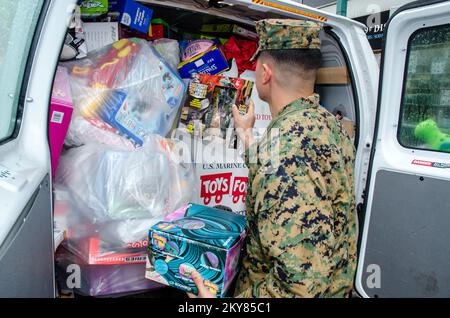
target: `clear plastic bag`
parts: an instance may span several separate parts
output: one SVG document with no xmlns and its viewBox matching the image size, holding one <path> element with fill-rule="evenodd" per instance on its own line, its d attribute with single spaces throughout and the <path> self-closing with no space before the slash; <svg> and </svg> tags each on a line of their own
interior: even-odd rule
<svg viewBox="0 0 450 318">
<path fill-rule="evenodd" d="M 69 129 L 64 142 L 68 147 L 78 147 L 88 143 L 98 143 L 131 150 L 135 148 L 135 144 L 127 138 L 120 135 L 108 129 L 108 126 L 99 120 L 93 120 L 95 119 L 87 120 L 81 116 L 77 116 L 72 118 Z"/>
<path fill-rule="evenodd" d="M 153 41 L 152 44 L 161 56 L 163 56 L 166 61 L 172 68 L 172 69 L 177 70 L 178 66 L 180 63 L 180 48 L 178 40 L 163 38 L 159 39 Z"/>
<path fill-rule="evenodd" d="M 102 122 L 98 127 L 126 137 L 141 147 L 144 143 L 145 137 L 151 134 L 167 135 L 171 130 L 186 91 L 186 85 L 177 74 L 147 41 L 134 39 L 123 39 L 101 49 L 88 54 L 87 58 L 62 64 L 70 70 L 70 80 L 74 105 L 74 120 L 80 116 L 89 121 L 98 120 Z M 69 128 L 69 144 L 71 143 L 70 136 L 84 136 L 75 124 Z M 82 143 L 90 142 L 87 138 Z"/>
<path fill-rule="evenodd" d="M 84 210 L 84 214 L 92 219 L 94 223 L 113 220 L 125 220 L 135 218 L 144 218 L 164 216 L 176 209 L 180 203 L 188 201 L 191 194 L 192 170 L 190 165 L 185 165 L 177 161 L 171 150 L 167 140 L 152 134 L 146 141 L 146 146 L 130 151 L 99 144 L 89 144 L 68 150 L 61 158 L 60 165 L 56 175 L 56 183 L 64 186 L 78 208 Z"/>
</svg>

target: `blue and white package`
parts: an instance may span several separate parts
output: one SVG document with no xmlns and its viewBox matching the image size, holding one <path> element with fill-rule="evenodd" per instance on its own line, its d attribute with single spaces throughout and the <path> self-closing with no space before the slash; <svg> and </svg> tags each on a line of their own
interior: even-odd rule
<svg viewBox="0 0 450 318">
<path fill-rule="evenodd" d="M 131 0 L 119 0 L 118 3 L 110 10 L 115 10 L 120 12 L 119 20 L 122 24 L 127 26 L 138 31 L 148 35 L 152 17 L 153 13 L 153 10 L 135 1 Z"/>
<path fill-rule="evenodd" d="M 245 238 L 245 217 L 228 211 L 194 204 L 189 204 L 186 208 L 184 217 L 170 221 L 162 221 L 153 226 L 149 232 L 149 252 L 146 270 L 146 278 L 167 285 L 189 292 L 199 293 L 191 277 L 191 273 L 195 270 L 199 272 L 204 279 L 204 283 L 211 293 L 219 297 L 224 297 L 230 285 L 237 273 L 240 254 Z"/>
</svg>

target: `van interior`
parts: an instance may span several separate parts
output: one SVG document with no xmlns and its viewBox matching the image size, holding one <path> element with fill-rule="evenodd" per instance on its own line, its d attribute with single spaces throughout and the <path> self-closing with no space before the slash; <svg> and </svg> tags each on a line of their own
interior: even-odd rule
<svg viewBox="0 0 450 318">
<path fill-rule="evenodd" d="M 290 18 L 292 15 L 269 11 L 264 12 L 256 6 L 246 5 L 237 3 L 231 6 L 225 4 L 219 1 L 187 0 L 172 0 L 168 1 L 158 0 L 147 0 L 139 2 L 153 9 L 153 19 L 162 19 L 169 24 L 174 38 L 185 32 L 193 33 L 198 32 L 203 24 L 212 23 L 233 23 L 249 30 L 255 31 L 254 24 L 258 19 L 273 18 Z M 345 120 L 344 125 L 357 146 L 358 136 L 358 116 L 356 92 L 353 84 L 351 70 L 348 64 L 347 54 L 339 42 L 339 38 L 335 35 L 331 27 L 326 26 L 321 33 L 323 59 L 316 83 L 316 91 L 320 96 L 322 105 L 335 115 L 341 114 Z M 64 295 L 64 288 L 59 286 L 59 295 Z"/>
</svg>

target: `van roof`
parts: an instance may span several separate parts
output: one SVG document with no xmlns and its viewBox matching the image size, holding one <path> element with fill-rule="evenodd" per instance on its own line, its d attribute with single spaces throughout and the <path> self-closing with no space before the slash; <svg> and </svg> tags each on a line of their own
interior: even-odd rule
<svg viewBox="0 0 450 318">
<path fill-rule="evenodd" d="M 277 17 L 281 14 L 294 18 L 300 16 L 313 20 L 321 22 L 326 25 L 335 26 L 339 25 L 341 26 L 365 28 L 363 24 L 350 18 L 327 12 L 313 7 L 295 2 L 291 0 L 223 0 L 224 3 L 232 4 L 232 6 L 220 8 L 209 7 L 206 5 L 207 1 L 203 0 L 206 6 L 202 7 L 199 3 L 202 1 L 190 0 L 169 0 L 162 2 L 159 0 L 140 0 L 141 2 L 159 6 L 170 7 L 188 10 L 196 12 L 203 13 L 207 10 L 209 14 L 215 15 L 248 24 L 253 24 L 257 20 L 268 17 Z"/>
</svg>

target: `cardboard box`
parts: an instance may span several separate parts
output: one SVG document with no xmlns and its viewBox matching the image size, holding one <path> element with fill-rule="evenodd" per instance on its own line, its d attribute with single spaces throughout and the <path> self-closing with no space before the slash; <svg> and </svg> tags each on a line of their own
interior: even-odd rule
<svg viewBox="0 0 450 318">
<path fill-rule="evenodd" d="M 316 85 L 345 85 L 350 83 L 350 78 L 346 67 L 328 67 L 324 68 L 320 68 L 317 73 Z"/>
<path fill-rule="evenodd" d="M 148 34 L 150 29 L 153 10 L 135 1 L 131 0 L 121 0 L 115 8 L 115 10 L 120 11 L 119 22 L 133 29 L 145 34 Z"/>
<path fill-rule="evenodd" d="M 145 263 L 146 257 L 146 253 L 147 241 L 131 243 L 125 248 L 121 251 L 111 252 L 106 249 L 103 249 L 101 242 L 98 238 L 93 237 L 88 239 L 89 245 L 88 264 L 97 265 L 104 265 L 127 264 L 140 264 Z"/>
<path fill-rule="evenodd" d="M 179 73 L 182 78 L 190 78 L 191 74 L 195 73 L 212 74 L 212 75 L 217 74 L 229 68 L 229 66 L 225 56 L 221 50 L 216 46 L 214 46 L 207 51 L 203 53 L 198 55 L 191 59 L 183 62 L 179 65 L 178 70 Z"/>
<path fill-rule="evenodd" d="M 206 279 L 204 283 L 212 293 L 219 297 L 225 296 L 227 290 L 236 275 L 241 250 L 245 237 L 245 217 L 229 212 L 198 205 L 191 204 L 186 207 L 185 217 L 169 222 L 161 222 L 152 227 L 149 233 L 149 241 L 150 251 L 147 262 L 146 278 L 167 285 L 178 288 L 187 292 L 199 293 L 191 277 L 192 270 L 196 270 Z"/>
<path fill-rule="evenodd" d="M 66 135 L 69 127 L 73 110 L 73 105 L 70 87 L 68 71 L 65 67 L 58 66 L 55 77 L 52 93 L 49 116 L 49 129 L 50 147 L 52 163 L 52 174 L 54 177 L 56 171 Z"/>
<path fill-rule="evenodd" d="M 354 128 L 355 127 L 354 122 L 347 118 L 343 118 L 341 121 L 341 123 L 349 135 L 352 140 L 355 137 Z"/>
<path fill-rule="evenodd" d="M 82 259 L 63 247 L 56 252 L 55 261 L 56 280 L 60 289 L 66 291 L 70 290 L 85 296 L 118 296 L 124 294 L 137 293 L 147 290 L 151 290 L 163 287 L 165 286 L 144 278 L 145 268 L 145 264 L 141 263 L 137 263 L 122 265 L 92 265 L 88 264 Z M 70 286 L 66 285 L 73 280 L 73 272 L 68 270 L 73 263 L 80 267 L 80 285 Z"/>
<path fill-rule="evenodd" d="M 90 23 L 84 23 L 85 36 L 88 52 L 90 52 L 103 47 L 111 44 L 119 40 L 119 26 L 117 22 L 94 22 Z"/>
<path fill-rule="evenodd" d="M 258 40 L 258 36 L 256 33 L 246 29 L 238 26 L 234 24 L 204 24 L 201 29 L 201 32 L 210 33 L 225 33 L 239 35 L 246 38 L 253 40 Z"/>
<path fill-rule="evenodd" d="M 227 141 L 220 138 L 216 138 L 213 140 L 201 140 L 199 139 L 194 141 L 195 149 L 195 161 L 194 168 L 195 176 L 196 194 L 192 201 L 195 203 L 212 207 L 220 207 L 225 209 L 229 209 L 235 213 L 245 215 L 246 211 L 246 195 L 248 179 L 248 169 L 243 159 L 240 155 L 238 149 L 230 149 L 227 145 Z"/>
<path fill-rule="evenodd" d="M 139 242 L 130 243 L 120 248 L 110 246 L 106 243 L 101 241 L 98 237 L 89 237 L 76 240 L 71 237 L 71 229 L 67 230 L 68 241 L 63 245 L 69 250 L 80 257 L 86 264 L 93 265 L 113 265 L 136 264 L 142 264 L 146 262 L 148 240 L 146 240 Z"/>
<path fill-rule="evenodd" d="M 80 4 L 81 12 L 82 16 L 95 16 L 105 14 L 108 12 L 109 5 L 108 0 L 82 0 Z"/>
<path fill-rule="evenodd" d="M 206 129 L 217 129 L 220 137 L 226 138 L 228 128 L 233 128 L 232 106 L 237 105 L 241 113 L 246 113 L 249 100 L 253 90 L 254 83 L 243 79 L 205 74 L 193 74 L 188 90 L 188 95 L 180 117 L 181 124 L 185 125 L 187 129 L 190 133 L 194 133 L 196 121 L 200 121 L 202 134 Z M 231 139 L 231 144 L 235 141 Z"/>
</svg>

